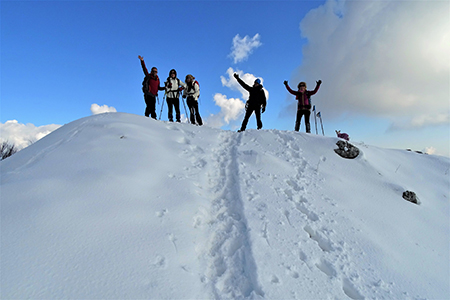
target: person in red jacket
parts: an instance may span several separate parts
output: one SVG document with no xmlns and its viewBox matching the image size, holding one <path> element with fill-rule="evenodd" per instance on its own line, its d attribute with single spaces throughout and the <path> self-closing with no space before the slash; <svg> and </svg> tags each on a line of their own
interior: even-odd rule
<svg viewBox="0 0 450 300">
<path fill-rule="evenodd" d="M 145 116 L 149 118 L 150 114 L 152 118 L 155 119 L 157 118 L 156 109 L 156 99 L 159 90 L 164 90 L 165 88 L 160 86 L 160 81 L 158 75 L 157 76 L 158 71 L 156 67 L 152 67 L 150 74 L 146 67 L 143 57 L 139 55 L 138 58 L 140 59 L 142 68 L 145 75 L 143 86 L 144 98 L 146 105 Z"/>
<path fill-rule="evenodd" d="M 300 123 L 303 116 L 305 116 L 305 122 L 306 132 L 309 133 L 311 132 L 310 120 L 311 108 L 311 104 L 310 97 L 315 94 L 316 94 L 322 82 L 321 80 L 317 80 L 315 90 L 311 91 L 306 90 L 306 82 L 300 82 L 298 86 L 298 91 L 293 91 L 289 86 L 287 81 L 284 81 L 284 84 L 290 93 L 296 96 L 296 100 L 298 100 L 298 104 L 297 111 L 295 126 L 295 131 L 299 131 L 300 127 Z"/>
</svg>

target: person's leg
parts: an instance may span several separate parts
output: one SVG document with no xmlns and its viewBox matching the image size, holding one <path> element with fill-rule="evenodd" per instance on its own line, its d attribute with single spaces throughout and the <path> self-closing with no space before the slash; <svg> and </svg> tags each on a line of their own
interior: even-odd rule
<svg viewBox="0 0 450 300">
<path fill-rule="evenodd" d="M 254 110 L 257 123 L 257 128 L 258 130 L 262 128 L 263 126 L 261 119 L 261 110 L 258 106 L 258 108 L 255 108 Z"/>
<path fill-rule="evenodd" d="M 196 100 L 195 103 L 195 114 L 196 120 L 198 125 L 203 125 L 202 119 L 199 112 L 198 102 Z"/>
<path fill-rule="evenodd" d="M 305 121 L 306 131 L 307 133 L 311 133 L 310 118 L 310 114 L 312 113 L 308 110 L 304 112 L 305 117 Z"/>
<path fill-rule="evenodd" d="M 297 110 L 297 112 L 295 124 L 295 131 L 299 132 L 301 120 L 303 115 L 301 110 Z"/>
<path fill-rule="evenodd" d="M 245 116 L 243 121 L 241 127 L 240 131 L 245 131 L 248 121 L 253 111 L 253 108 L 252 110 L 249 106 L 249 108 L 247 108 Z"/>
<path fill-rule="evenodd" d="M 152 95 L 150 95 L 148 96 L 149 102 L 147 106 L 149 109 L 150 115 L 153 119 L 157 119 L 156 108 L 156 97 Z"/>
<path fill-rule="evenodd" d="M 143 114 L 147 117 L 149 117 L 152 112 L 152 102 L 151 95 L 144 95 L 144 99 L 146 104 L 145 113 Z"/>
<path fill-rule="evenodd" d="M 191 99 L 187 99 L 187 102 L 186 100 L 190 113 L 190 120 L 191 124 L 195 124 L 195 109 L 194 105 L 195 100 Z"/>
<path fill-rule="evenodd" d="M 173 99 L 173 103 L 175 110 L 176 116 L 176 120 L 177 122 L 181 122 L 181 118 L 179 102 L 179 98 L 175 98 Z"/>
<path fill-rule="evenodd" d="M 167 100 L 168 112 L 168 120 L 171 122 L 173 122 L 173 109 L 174 99 L 170 98 L 165 99 Z"/>
</svg>

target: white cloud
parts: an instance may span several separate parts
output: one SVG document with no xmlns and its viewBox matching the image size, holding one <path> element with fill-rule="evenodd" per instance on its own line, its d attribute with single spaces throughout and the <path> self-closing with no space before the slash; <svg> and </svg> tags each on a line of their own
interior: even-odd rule
<svg viewBox="0 0 450 300">
<path fill-rule="evenodd" d="M 431 155 L 436 154 L 436 149 L 433 147 L 426 147 L 422 152 L 426 153 Z"/>
<path fill-rule="evenodd" d="M 325 4 L 309 12 L 300 23 L 301 35 L 309 41 L 303 49 L 303 63 L 299 68 L 292 85 L 296 86 L 299 81 L 306 81 L 311 88 L 317 79 L 323 79 L 323 84 L 316 97 L 315 104 L 330 117 L 336 117 L 344 113 L 351 113 L 382 117 L 394 120 L 405 117 L 401 126 L 397 123 L 394 127 L 418 127 L 430 125 L 449 124 L 450 58 L 450 21 L 448 14 L 450 3 L 446 1 L 342 1 L 328 0 Z"/>
<path fill-rule="evenodd" d="M 260 35 L 258 34 L 254 34 L 256 35 L 252 38 L 246 36 L 243 38 L 241 38 L 238 33 L 233 39 L 233 44 L 231 49 L 232 51 L 229 56 L 233 58 L 235 64 L 236 63 L 246 60 L 248 57 L 253 51 L 255 49 L 261 46 L 262 44 L 260 41 Z"/>
<path fill-rule="evenodd" d="M 32 124 L 24 124 L 20 123 L 16 120 L 9 120 L 4 123 L 0 123 L 0 142 L 7 141 L 11 144 L 14 144 L 19 150 L 24 148 L 35 142 L 60 127 L 62 125 L 51 124 L 37 127 Z"/>
<path fill-rule="evenodd" d="M 115 108 L 111 106 L 111 107 L 106 106 L 108 105 L 99 106 L 99 105 L 94 103 L 93 105 L 92 103 L 90 110 L 91 108 L 91 113 L 94 115 L 103 113 L 112 112 L 117 112 Z"/>
<path fill-rule="evenodd" d="M 447 113 L 440 113 L 432 115 L 424 114 L 420 114 L 411 118 L 402 118 L 398 120 L 393 122 L 388 130 L 399 130 L 412 129 L 416 129 L 429 126 L 434 126 L 445 125 L 450 123 L 450 115 Z"/>
<path fill-rule="evenodd" d="M 210 116 L 208 120 L 208 124 L 213 127 L 219 127 L 230 124 L 230 122 L 238 119 L 243 113 L 245 109 L 245 103 L 237 98 L 226 98 L 228 97 L 219 93 L 214 94 L 214 100 L 215 104 L 221 108 L 220 114 Z"/>
</svg>

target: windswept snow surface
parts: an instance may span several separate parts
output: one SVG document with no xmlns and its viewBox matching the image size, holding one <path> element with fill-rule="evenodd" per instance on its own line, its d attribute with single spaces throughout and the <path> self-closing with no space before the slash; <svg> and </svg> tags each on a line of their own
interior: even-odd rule
<svg viewBox="0 0 450 300">
<path fill-rule="evenodd" d="M 450 158 L 356 144 L 362 152 L 355 160 L 343 159 L 334 153 L 338 139 L 280 130 L 251 130 L 239 133 L 186 124 L 168 123 L 125 113 L 109 113 L 84 118 L 65 125 L 39 141 L 1 162 L 1 298 L 83 299 L 349 299 L 446 299 L 450 296 L 449 277 L 449 227 Z M 415 191 L 421 202 L 419 206 L 401 199 L 405 190 Z"/>
</svg>

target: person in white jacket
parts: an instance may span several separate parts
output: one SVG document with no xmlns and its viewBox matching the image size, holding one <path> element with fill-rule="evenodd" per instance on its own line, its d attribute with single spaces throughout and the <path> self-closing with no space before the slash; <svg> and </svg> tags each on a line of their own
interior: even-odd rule
<svg viewBox="0 0 450 300">
<path fill-rule="evenodd" d="M 200 93 L 199 84 L 191 74 L 186 76 L 185 83 L 186 85 L 184 90 L 183 97 L 187 99 L 186 101 L 189 108 L 190 114 L 190 120 L 191 124 L 196 124 L 200 126 L 203 124 L 202 119 L 199 112 L 198 100 Z"/>
<path fill-rule="evenodd" d="M 166 81 L 165 84 L 166 99 L 168 107 L 168 118 L 170 122 L 173 122 L 173 108 L 175 108 L 176 118 L 176 122 L 181 122 L 179 99 L 180 92 L 183 90 L 186 85 L 177 78 L 177 73 L 175 69 L 173 69 L 169 72 L 169 76 Z"/>
</svg>

